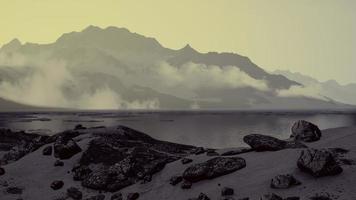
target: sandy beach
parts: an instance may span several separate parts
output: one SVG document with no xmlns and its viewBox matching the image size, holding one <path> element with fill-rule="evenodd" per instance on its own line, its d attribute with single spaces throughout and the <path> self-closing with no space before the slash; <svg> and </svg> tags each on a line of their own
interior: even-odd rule
<svg viewBox="0 0 356 200">
<path fill-rule="evenodd" d="M 327 196 L 331 199 L 346 200 L 356 199 L 356 192 L 354 188 L 356 184 L 356 168 L 354 164 L 356 157 L 356 127 L 342 127 L 323 130 L 320 140 L 313 142 L 305 143 L 309 148 L 318 149 L 340 148 L 349 151 L 342 155 L 342 159 L 350 162 L 340 164 L 343 170 L 340 174 L 317 178 L 300 170 L 297 166 L 297 161 L 304 148 L 283 149 L 278 151 L 268 151 L 260 152 L 252 151 L 230 156 L 221 156 L 226 152 L 234 149 L 223 149 L 211 150 L 214 154 L 207 155 L 207 153 L 185 155 L 193 161 L 187 164 L 182 164 L 181 159 L 167 163 L 163 169 L 152 175 L 151 180 L 144 183 L 140 181 L 119 190 L 125 200 L 128 193 L 139 193 L 139 199 L 149 200 L 153 199 L 182 200 L 192 198 L 198 198 L 199 194 L 203 193 L 211 199 L 260 199 L 264 194 L 274 193 L 284 198 L 291 197 L 300 197 L 300 199 L 309 199 L 314 196 Z M 82 193 L 82 200 L 100 194 L 104 195 L 106 199 L 112 199 L 113 192 L 90 189 L 82 185 L 80 181 L 74 181 L 72 169 L 81 158 L 96 134 L 116 131 L 115 127 L 91 129 L 79 130 L 80 134 L 73 138 L 82 150 L 68 159 L 62 159 L 64 166 L 53 166 L 58 158 L 43 155 L 43 149 L 54 143 L 46 144 L 16 161 L 2 166 L 6 173 L 0 177 L 0 199 L 5 200 L 22 199 L 26 200 L 53 199 L 72 199 L 66 196 L 66 190 L 70 187 L 77 187 Z M 245 160 L 246 166 L 231 173 L 207 180 L 203 180 L 193 183 L 190 189 L 184 189 L 178 184 L 174 186 L 169 183 L 172 176 L 181 176 L 188 167 L 216 157 L 239 157 Z M 275 189 L 270 187 L 271 179 L 279 174 L 292 174 L 301 184 L 285 189 Z M 63 181 L 64 185 L 61 189 L 55 190 L 51 189 L 50 184 L 57 179 Z M 222 190 L 226 187 L 234 189 L 234 194 L 222 197 Z M 8 192 L 8 187 L 14 187 L 22 189 L 20 193 L 14 194 Z"/>
</svg>

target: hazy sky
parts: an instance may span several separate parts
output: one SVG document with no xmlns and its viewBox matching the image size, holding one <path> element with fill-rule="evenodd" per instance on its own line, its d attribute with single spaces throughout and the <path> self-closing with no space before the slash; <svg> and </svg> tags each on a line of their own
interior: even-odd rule
<svg viewBox="0 0 356 200">
<path fill-rule="evenodd" d="M 112 26 L 125 27 L 134 32 L 157 38 L 166 47 L 177 49 L 189 43 L 195 48 L 203 52 L 212 51 L 221 51 L 235 52 L 250 57 L 253 61 L 267 70 L 284 69 L 301 72 L 322 79 L 335 79 L 342 83 L 356 82 L 356 19 L 356 1 L 351 0 L 189 0 L 63 0 L 0 0 L 0 46 L 16 37 L 25 42 L 48 43 L 56 40 L 62 33 L 81 30 L 91 24 L 103 27 Z"/>
</svg>

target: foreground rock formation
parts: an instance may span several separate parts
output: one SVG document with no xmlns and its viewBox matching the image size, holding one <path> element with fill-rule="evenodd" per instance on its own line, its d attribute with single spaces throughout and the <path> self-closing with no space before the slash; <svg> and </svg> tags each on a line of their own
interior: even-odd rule
<svg viewBox="0 0 356 200">
<path fill-rule="evenodd" d="M 1 148 L 2 164 L 0 168 L 0 199 L 9 200 L 21 199 L 36 200 L 45 198 L 50 200 L 69 199 L 115 200 L 122 199 L 228 199 L 232 200 L 247 199 L 281 199 L 285 200 L 308 199 L 323 197 L 331 199 L 356 199 L 356 192 L 352 187 L 356 182 L 356 168 L 353 164 L 356 157 L 356 151 L 354 143 L 356 139 L 356 128 L 334 129 L 323 131 L 323 135 L 316 141 L 306 141 L 299 139 L 282 140 L 268 136 L 255 134 L 245 136 L 244 140 L 252 148 L 209 149 L 157 140 L 143 133 L 124 126 L 112 127 L 98 127 L 88 128 L 81 126 L 50 137 L 7 130 L 2 133 Z M 26 149 L 20 154 L 16 154 L 17 149 Z"/>
</svg>

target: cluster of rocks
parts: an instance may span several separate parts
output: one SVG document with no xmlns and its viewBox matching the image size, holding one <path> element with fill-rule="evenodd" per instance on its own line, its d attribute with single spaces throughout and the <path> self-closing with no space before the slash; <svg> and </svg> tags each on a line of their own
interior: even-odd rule
<svg viewBox="0 0 356 200">
<path fill-rule="evenodd" d="M 81 125 L 77 125 L 74 130 L 66 131 L 51 137 L 19 132 L 14 133 L 8 130 L 0 130 L 0 137 L 5 138 L 0 143 L 0 150 L 5 149 L 9 151 L 0 162 L 5 164 L 14 161 L 44 145 L 48 145 L 43 148 L 42 152 L 43 156 L 55 156 L 56 160 L 54 166 L 59 167 L 64 165 L 63 160 L 69 159 L 82 151 L 81 157 L 78 162 L 72 169 L 73 180 L 80 181 L 83 187 L 103 191 L 113 192 L 111 200 L 123 200 L 123 194 L 114 192 L 138 182 L 145 183 L 151 181 L 153 175 L 163 169 L 166 164 L 181 159 L 181 163 L 188 166 L 181 173 L 170 178 L 169 183 L 174 186 L 180 184 L 181 189 L 190 189 L 194 183 L 204 180 L 208 180 L 231 173 L 246 167 L 246 161 L 242 158 L 235 155 L 252 151 L 277 151 L 289 148 L 303 148 L 297 161 L 297 167 L 302 171 L 310 174 L 315 177 L 337 175 L 343 171 L 340 165 L 341 159 L 338 158 L 348 151 L 340 148 L 326 149 L 316 149 L 308 148 L 305 142 L 313 142 L 321 139 L 321 132 L 317 126 L 302 120 L 295 123 L 292 127 L 292 134 L 288 140 L 277 139 L 271 136 L 255 134 L 247 135 L 243 139 L 251 148 L 238 148 L 218 153 L 213 149 L 178 144 L 157 140 L 143 133 L 124 126 L 119 126 L 115 129 L 109 131 L 105 129 L 92 133 L 92 138 L 88 145 L 88 148 L 84 150 L 76 143 L 74 138 L 78 136 L 87 129 Z M 285 189 L 302 184 L 291 174 L 281 174 L 271 178 L 270 187 L 276 189 Z M 73 199 L 83 199 L 82 193 L 78 188 L 70 187 L 65 195 Z M 261 196 L 261 200 L 297 200 L 299 197 L 291 197 L 283 198 L 273 193 Z M 193 154 L 199 155 L 204 153 L 212 158 L 200 163 L 193 163 L 192 159 L 187 157 Z M 233 199 L 234 192 L 233 188 L 224 187 L 221 192 L 222 199 Z M 54 180 L 49 187 L 54 190 L 58 190 L 64 187 L 64 182 L 60 180 Z M 129 193 L 126 199 L 134 200 L 139 198 L 139 193 Z M 105 195 L 97 195 L 86 199 L 91 200 L 105 200 Z M 194 200 L 210 200 L 206 194 L 202 193 Z M 5 174 L 5 170 L 0 167 L 0 176 Z"/>
<path fill-rule="evenodd" d="M 77 166 L 73 167 L 73 179 L 81 182 L 82 186 L 93 189 L 114 192 L 137 182 L 150 182 L 152 175 L 162 170 L 167 163 L 175 161 L 190 154 L 191 152 L 196 151 L 195 147 L 187 145 L 183 145 L 156 140 L 145 134 L 123 126 L 119 126 L 114 132 L 96 133 L 94 139 L 90 142 L 88 147 L 83 153 Z"/>
<path fill-rule="evenodd" d="M 4 165 L 16 161 L 21 158 L 27 154 L 36 150 L 47 142 L 49 136 L 39 135 L 40 134 L 27 133 L 23 131 L 12 131 L 9 129 L 0 129 L 0 151 L 2 151 L 6 152 L 0 160 L 0 165 Z"/>
</svg>

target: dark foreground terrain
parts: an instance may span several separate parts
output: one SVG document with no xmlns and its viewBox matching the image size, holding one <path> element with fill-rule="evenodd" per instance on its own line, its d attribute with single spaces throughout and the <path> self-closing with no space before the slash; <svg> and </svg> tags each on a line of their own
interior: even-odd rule
<svg viewBox="0 0 356 200">
<path fill-rule="evenodd" d="M 41 200 L 79 199 L 100 200 L 141 199 L 154 200 L 175 199 L 179 200 L 192 199 L 202 200 L 215 199 L 237 200 L 241 199 L 286 200 L 308 199 L 315 200 L 326 200 L 330 199 L 347 200 L 356 199 L 356 160 L 356 127 L 331 129 L 320 131 L 317 126 L 305 121 L 298 121 L 293 125 L 290 138 L 283 140 L 266 135 L 252 134 L 244 136 L 244 142 L 250 147 L 239 147 L 227 149 L 210 149 L 161 141 L 155 139 L 145 134 L 124 126 L 110 127 L 94 127 L 88 128 L 78 125 L 73 129 L 50 136 L 46 136 L 0 129 L 0 200 Z"/>
</svg>

